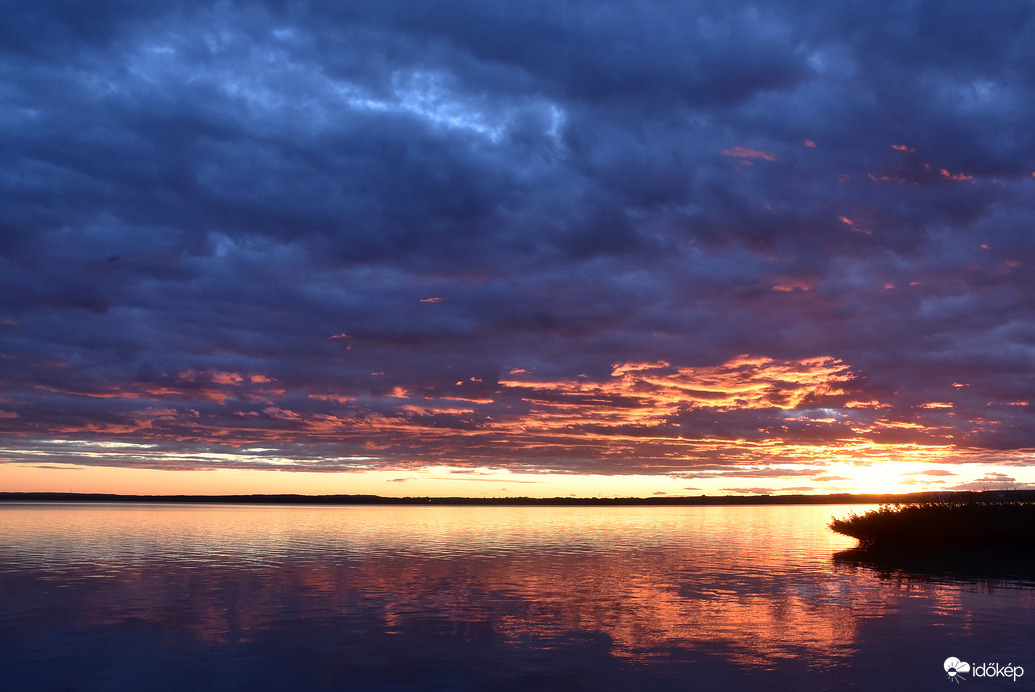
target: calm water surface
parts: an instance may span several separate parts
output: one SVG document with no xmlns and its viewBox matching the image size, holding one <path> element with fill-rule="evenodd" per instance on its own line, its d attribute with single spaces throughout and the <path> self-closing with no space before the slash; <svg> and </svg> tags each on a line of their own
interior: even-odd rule
<svg viewBox="0 0 1035 692">
<path fill-rule="evenodd" d="M 705 507 L 365 507 L 55 504 L 0 505 L 0 690 L 897 690 L 954 689 L 941 664 L 948 658 L 1022 666 L 1028 671 L 1016 680 L 970 676 L 961 683 L 974 690 L 1035 690 L 1035 585 L 1027 571 L 960 551 L 941 563 L 870 563 L 839 554 L 855 542 L 831 533 L 825 524 L 854 508 L 842 506 Z"/>
</svg>

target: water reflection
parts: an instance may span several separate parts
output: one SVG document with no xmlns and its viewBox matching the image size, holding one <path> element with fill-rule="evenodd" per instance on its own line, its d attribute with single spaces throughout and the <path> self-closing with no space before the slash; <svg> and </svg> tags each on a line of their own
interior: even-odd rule
<svg viewBox="0 0 1035 692">
<path fill-rule="evenodd" d="M 1035 585 L 1035 556 L 1026 550 L 1017 551 L 984 549 L 963 546 L 952 550 L 880 550 L 856 548 L 838 552 L 833 555 L 834 563 L 842 570 L 864 569 L 872 572 L 877 578 L 902 583 L 967 585 L 985 590 L 1005 589 L 1032 589 Z"/>
<path fill-rule="evenodd" d="M 21 643 L 0 654 L 0 679 L 21 680 L 25 688 L 136 689 L 135 676 L 163 673 L 149 688 L 231 689 L 257 684 L 264 689 L 529 689 L 643 689 L 647 679 L 664 689 L 692 672 L 698 689 L 785 689 L 790 686 L 864 688 L 858 666 L 906 651 L 939 662 L 963 643 L 998 638 L 1016 663 L 1028 655 L 1017 648 L 1033 633 L 1020 610 L 1033 606 L 1031 582 L 999 579 L 1012 588 L 976 592 L 953 580 L 887 576 L 915 574 L 844 551 L 853 541 L 827 532 L 828 507 L 552 508 L 107 506 L 36 505 L 0 508 L 0 635 Z M 895 680 L 923 687 L 935 679 L 920 671 Z"/>
</svg>

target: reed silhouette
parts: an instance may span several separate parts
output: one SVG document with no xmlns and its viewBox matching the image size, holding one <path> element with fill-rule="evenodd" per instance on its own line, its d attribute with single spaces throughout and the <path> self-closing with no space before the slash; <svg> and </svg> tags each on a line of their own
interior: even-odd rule
<svg viewBox="0 0 1035 692">
<path fill-rule="evenodd" d="M 833 519 L 828 527 L 835 532 L 856 538 L 864 549 L 909 549 L 966 547 L 973 548 L 1018 548 L 1035 546 L 1035 502 L 978 501 L 912 503 L 895 506 L 885 505 L 861 514 L 851 513 L 845 517 Z"/>
</svg>

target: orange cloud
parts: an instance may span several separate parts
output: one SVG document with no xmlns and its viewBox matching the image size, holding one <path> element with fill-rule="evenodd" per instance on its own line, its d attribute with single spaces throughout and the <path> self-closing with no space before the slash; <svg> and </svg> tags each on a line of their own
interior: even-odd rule
<svg viewBox="0 0 1035 692">
<path fill-rule="evenodd" d="M 816 282 L 812 279 L 794 278 L 781 279 L 781 282 L 773 286 L 772 290 L 779 292 L 810 291 Z"/>
<path fill-rule="evenodd" d="M 960 182 L 973 180 L 973 176 L 968 175 L 961 173 L 952 174 L 948 170 L 943 168 L 944 169 L 940 169 L 940 174 L 945 178 L 954 181 Z"/>
<path fill-rule="evenodd" d="M 229 373 L 190 373 L 191 379 L 174 380 L 162 388 L 96 392 L 85 396 L 180 399 L 179 406 L 139 409 L 113 420 L 75 425 L 46 432 L 66 439 L 144 441 L 170 449 L 173 444 L 210 445 L 239 451 L 259 444 L 286 456 L 285 469 L 332 471 L 354 469 L 356 462 L 336 460 L 376 454 L 384 468 L 410 468 L 437 464 L 607 474 L 677 474 L 712 463 L 720 466 L 852 463 L 898 459 L 927 463 L 964 458 L 966 441 L 996 428 L 995 419 L 963 419 L 948 402 L 918 401 L 904 415 L 893 415 L 892 403 L 859 391 L 860 377 L 845 363 L 828 355 L 804 359 L 781 359 L 747 354 L 713 365 L 676 366 L 666 361 L 616 362 L 605 377 L 544 378 L 527 369 L 513 368 L 496 383 L 469 378 L 457 381 L 478 385 L 477 395 L 465 397 L 399 386 L 375 393 L 296 392 L 290 399 L 269 386 L 270 377 Z M 38 426 L 27 420 L 15 435 L 29 436 Z M 1027 405 L 1024 401 L 997 402 L 1001 409 Z M 264 462 L 249 457 L 241 467 Z M 197 409 L 185 407 L 197 400 Z"/>
<path fill-rule="evenodd" d="M 745 159 L 756 159 L 770 161 L 777 161 L 778 157 L 774 154 L 761 150 L 757 150 L 742 146 L 736 146 L 723 150 L 723 155 Z"/>
<path fill-rule="evenodd" d="M 581 380 L 537 381 L 501 380 L 501 386 L 524 389 L 531 400 L 555 401 L 556 393 L 568 395 L 573 399 L 572 403 L 625 401 L 627 405 L 669 413 L 676 407 L 690 404 L 715 408 L 794 408 L 807 398 L 824 395 L 842 394 L 843 390 L 837 385 L 853 378 L 848 366 L 836 359 L 825 357 L 795 361 L 778 361 L 772 358 L 743 355 L 721 365 L 711 366 L 672 368 L 667 362 L 615 364 L 609 381 L 597 382 Z"/>
</svg>

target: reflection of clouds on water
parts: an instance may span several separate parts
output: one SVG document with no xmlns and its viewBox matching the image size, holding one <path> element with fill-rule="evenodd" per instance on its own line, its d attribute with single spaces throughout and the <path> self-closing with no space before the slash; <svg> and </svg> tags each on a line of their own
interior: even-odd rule
<svg viewBox="0 0 1035 692">
<path fill-rule="evenodd" d="M 856 659 L 881 654 L 887 623 L 909 622 L 908 631 L 922 637 L 938 631 L 977 637 L 989 632 L 983 618 L 995 616 L 997 633 L 1024 629 L 1018 613 L 1035 605 L 1032 589 L 992 590 L 902 576 L 880 579 L 871 566 L 830 557 L 847 542 L 825 530 L 830 507 L 564 508 L 307 508 L 297 507 L 55 508 L 39 507 L 1 510 L 0 552 L 7 567 L 0 575 L 3 630 L 14 626 L 36 638 L 44 660 L 58 644 L 51 633 L 66 630 L 90 634 L 75 644 L 83 659 L 120 648 L 131 633 L 142 631 L 173 657 L 197 650 L 210 657 L 263 658 L 263 666 L 279 669 L 291 664 L 263 654 L 269 647 L 286 647 L 332 680 L 345 670 L 377 676 L 382 667 L 407 666 L 443 672 L 429 662 L 440 656 L 485 672 L 490 661 L 501 670 L 487 675 L 520 675 L 538 666 L 574 676 L 615 674 L 595 688 L 606 689 L 630 669 L 657 675 L 688 662 L 711 661 L 713 680 L 774 674 L 767 685 L 803 665 L 810 674 L 850 679 Z"/>
</svg>

